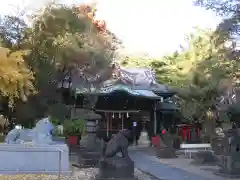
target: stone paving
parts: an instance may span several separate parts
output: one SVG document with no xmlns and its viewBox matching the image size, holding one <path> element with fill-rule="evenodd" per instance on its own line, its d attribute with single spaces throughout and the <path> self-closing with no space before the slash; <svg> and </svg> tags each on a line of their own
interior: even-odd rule
<svg viewBox="0 0 240 180">
<path fill-rule="evenodd" d="M 150 151 L 145 149 L 133 147 L 129 147 L 129 154 L 131 158 L 135 161 L 135 168 L 136 168 L 148 174 L 153 176 L 157 179 L 164 180 L 229 180 L 229 179 L 214 175 L 213 172 L 217 170 L 217 167 L 209 166 L 207 166 L 201 167 L 190 164 L 190 160 L 185 158 L 163 159 L 159 159 L 155 157 L 155 152 L 151 149 Z M 73 163 L 75 159 L 74 156 L 70 156 L 70 159 Z M 74 171 L 76 172 L 72 175 L 78 176 L 79 172 Z M 240 179 L 234 179 L 236 180 L 240 180 Z M 145 178 L 148 179 L 152 179 L 150 178 Z M 139 175 L 142 176 L 144 175 Z"/>
<path fill-rule="evenodd" d="M 72 174 L 71 178 L 65 180 L 94 180 L 96 178 L 94 178 L 98 172 L 98 168 L 76 168 L 71 166 Z M 149 174 L 147 174 L 141 171 L 136 168 L 135 167 L 134 174 L 137 180 L 159 180 L 159 179 Z M 70 158 L 71 165 L 73 162 L 73 164 L 76 163 L 76 155 L 71 155 Z M 48 179 L 51 180 L 53 179 Z M 64 180 L 66 179 L 62 179 Z"/>
<path fill-rule="evenodd" d="M 227 180 L 227 178 L 222 178 L 224 177 L 217 176 L 212 173 L 213 170 L 209 171 L 203 170 L 199 167 L 195 166 L 189 164 L 189 160 L 185 159 L 169 159 L 161 160 L 153 156 L 151 156 L 143 152 L 139 151 L 130 151 L 130 153 L 129 153 L 131 157 L 135 162 L 135 167 L 160 179 L 165 180 Z"/>
</svg>

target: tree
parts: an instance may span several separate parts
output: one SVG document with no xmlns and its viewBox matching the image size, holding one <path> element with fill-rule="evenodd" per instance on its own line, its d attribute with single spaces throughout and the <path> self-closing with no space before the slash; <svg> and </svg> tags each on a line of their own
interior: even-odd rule
<svg viewBox="0 0 240 180">
<path fill-rule="evenodd" d="M 32 120 L 39 116 L 43 115 L 46 110 L 51 111 L 54 115 L 59 114 L 59 109 L 61 109 L 61 113 L 68 111 L 62 101 L 61 97 L 56 91 L 58 83 L 62 81 L 67 76 L 72 76 L 79 77 L 84 76 L 91 84 L 102 79 L 100 78 L 95 78 L 105 74 L 104 72 L 108 67 L 114 55 L 115 47 L 111 44 L 114 39 L 112 34 L 105 29 L 105 22 L 97 20 L 95 20 L 94 14 L 95 8 L 88 5 L 84 5 L 71 7 L 67 7 L 56 4 L 50 4 L 41 11 L 33 14 L 31 27 L 27 27 L 21 16 L 17 17 L 13 16 L 6 16 L 1 19 L 0 26 L 0 33 L 1 45 L 8 48 L 15 53 L 24 52 L 23 61 L 24 65 L 30 69 L 29 74 L 35 78 L 31 79 L 32 85 L 37 89 L 37 93 L 30 96 L 26 102 L 19 101 L 15 101 L 14 108 L 14 113 L 18 120 L 23 121 L 27 121 Z M 9 93 L 15 97 L 17 93 L 13 94 L 13 89 L 3 89 L 3 92 L 9 96 Z M 94 82 L 88 80 L 93 78 Z M 64 118 L 64 113 L 60 116 Z M 27 90 L 26 95 L 30 94 Z M 27 70 L 22 72 L 27 72 Z"/>
<path fill-rule="evenodd" d="M 67 76 L 81 77 L 94 79 L 97 74 L 102 74 L 109 65 L 114 54 L 114 49 L 111 44 L 111 35 L 105 32 L 102 26 L 99 29 L 99 21 L 96 26 L 93 17 L 89 18 L 89 13 L 92 12 L 92 8 L 86 5 L 69 8 L 56 4 L 51 4 L 44 9 L 40 13 L 36 13 L 33 17 L 31 28 L 25 28 L 22 34 L 24 38 L 21 41 L 21 47 L 30 51 L 30 52 L 25 58 L 25 60 L 35 73 L 35 85 L 38 90 L 38 93 L 30 98 L 28 102 L 24 104 L 20 102 L 17 103 L 16 114 L 21 114 L 21 112 L 27 112 L 27 109 L 31 109 L 32 114 L 28 114 L 20 118 L 31 119 L 39 113 L 42 115 L 46 108 L 56 115 L 57 109 L 61 108 L 61 112 L 66 112 L 60 95 L 56 91 L 57 85 Z M 89 9 L 88 11 L 84 11 L 83 7 Z M 64 118 L 64 114 L 60 116 Z"/>
<path fill-rule="evenodd" d="M 238 47 L 237 47 L 240 35 L 239 27 L 240 17 L 240 4 L 239 0 L 229 0 L 225 1 L 221 0 L 196 0 L 196 4 L 208 9 L 213 10 L 219 15 L 223 17 L 223 21 L 218 25 L 216 32 L 220 32 L 225 35 L 225 41 L 231 44 L 232 44 L 232 50 L 229 56 L 231 56 L 231 59 L 235 59 L 234 71 L 232 79 L 226 83 L 225 92 L 225 93 L 221 98 L 221 103 L 224 108 L 227 109 L 229 105 L 239 102 L 240 96 L 240 91 L 239 87 L 240 83 L 240 62 L 239 64 L 240 52 Z"/>
<path fill-rule="evenodd" d="M 209 10 L 209 9 L 214 11 L 223 18 L 223 21 L 219 24 L 217 29 L 223 32 L 227 33 L 231 35 L 229 38 L 234 38 L 238 39 L 240 34 L 239 28 L 240 16 L 240 4 L 239 0 L 195 0 L 195 4 L 199 6 L 203 7 Z"/>
<path fill-rule="evenodd" d="M 0 42 L 2 47 L 4 47 L 12 49 L 17 49 L 17 50 L 21 49 L 21 42 L 23 41 L 24 37 L 24 32 L 27 26 L 23 19 L 21 19 L 21 17 L 7 15 L 0 19 Z"/>
<path fill-rule="evenodd" d="M 22 57 L 24 53 L 20 51 L 12 52 L 9 49 L 1 47 L 0 50 L 0 81 L 0 90 L 1 96 L 8 97 L 10 102 L 13 103 L 14 100 L 19 99 L 26 101 L 28 96 L 34 93 L 35 89 L 33 84 L 34 78 L 33 73 L 29 70 Z"/>
<path fill-rule="evenodd" d="M 215 11 L 221 15 L 232 15 L 240 13 L 239 6 L 240 4 L 238 0 L 196 0 L 195 3 L 197 5 L 199 5 L 208 9 L 214 10 Z"/>
<path fill-rule="evenodd" d="M 219 95 L 221 95 L 221 88 L 224 81 L 232 78 L 236 70 L 236 63 L 235 59 L 231 59 L 232 49 L 225 46 L 225 36 L 218 32 L 207 30 L 203 30 L 197 28 L 195 32 L 186 37 L 188 46 L 181 51 L 156 59 L 149 59 L 134 58 L 123 61 L 123 64 L 128 66 L 133 65 L 148 67 L 152 68 L 156 73 L 157 80 L 161 83 L 165 83 L 176 89 L 178 92 L 178 100 L 181 105 L 182 112 L 184 116 L 193 120 L 198 119 L 203 119 L 209 109 L 213 107 L 216 109 Z"/>
</svg>

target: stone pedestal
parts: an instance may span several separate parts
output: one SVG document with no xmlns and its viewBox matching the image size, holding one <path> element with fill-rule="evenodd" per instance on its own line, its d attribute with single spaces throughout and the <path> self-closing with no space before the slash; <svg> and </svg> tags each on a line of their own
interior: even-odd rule
<svg viewBox="0 0 240 180">
<path fill-rule="evenodd" d="M 228 177 L 237 178 L 239 178 L 240 176 L 240 156 L 239 152 L 237 152 L 232 154 L 227 156 L 228 155 L 222 155 L 220 159 L 221 163 L 221 168 L 217 174 Z"/>
<path fill-rule="evenodd" d="M 213 150 L 216 155 L 220 155 L 224 153 L 224 149 L 223 138 L 221 137 L 217 137 L 213 138 L 211 145 Z"/>
<path fill-rule="evenodd" d="M 8 144 L 0 143 L 0 159 L 1 157 L 0 166 L 0 170 L 1 174 L 53 174 L 57 175 L 60 168 L 61 175 L 65 175 L 67 176 L 71 174 L 69 167 L 69 147 L 65 144 L 54 144 L 50 145 L 36 144 Z"/>
<path fill-rule="evenodd" d="M 173 141 L 171 135 L 166 131 L 159 137 L 161 138 L 160 141 L 160 146 L 156 148 L 156 156 L 159 158 L 174 158 L 178 157 L 176 155 L 175 149 L 173 147 Z"/>
<path fill-rule="evenodd" d="M 83 137 L 81 141 L 81 145 L 85 147 L 84 148 L 88 151 L 96 151 L 96 138 L 97 140 L 96 133 L 96 120 L 87 120 L 86 123 L 86 129 L 87 135 Z"/>
<path fill-rule="evenodd" d="M 156 148 L 156 156 L 159 158 L 175 158 L 177 157 L 175 151 L 175 149 L 166 147 L 158 147 L 160 148 Z"/>
<path fill-rule="evenodd" d="M 150 144 L 150 142 L 147 131 L 145 129 L 143 130 L 142 131 L 139 138 L 138 143 L 139 146 L 142 147 L 148 147 Z"/>
<path fill-rule="evenodd" d="M 88 133 L 84 138 L 84 142 L 80 141 L 82 142 L 81 145 L 83 145 L 86 150 L 91 151 L 95 151 L 97 149 L 96 144 L 97 140 L 96 135 L 95 133 Z"/>
<path fill-rule="evenodd" d="M 100 157 L 100 153 L 98 152 L 91 152 L 83 151 L 78 157 L 78 163 L 80 167 L 85 168 L 94 167 L 98 166 L 99 161 Z"/>
<path fill-rule="evenodd" d="M 134 162 L 129 158 L 124 158 L 115 156 L 115 157 L 108 158 L 102 159 L 99 162 L 99 173 L 97 177 L 97 179 L 110 179 L 133 180 L 134 178 Z"/>
<path fill-rule="evenodd" d="M 212 152 L 208 151 L 198 151 L 200 152 L 196 152 L 195 156 L 194 154 L 194 160 L 190 163 L 194 164 L 199 165 L 217 165 L 218 161 L 217 158 Z"/>
<path fill-rule="evenodd" d="M 100 144 L 98 140 L 97 142 L 96 131 L 96 121 L 94 120 L 89 120 L 86 122 L 87 126 L 87 135 L 81 139 L 81 144 L 84 148 L 83 150 L 79 152 L 78 157 L 78 163 L 80 167 L 96 167 L 98 164 L 100 157 Z"/>
</svg>

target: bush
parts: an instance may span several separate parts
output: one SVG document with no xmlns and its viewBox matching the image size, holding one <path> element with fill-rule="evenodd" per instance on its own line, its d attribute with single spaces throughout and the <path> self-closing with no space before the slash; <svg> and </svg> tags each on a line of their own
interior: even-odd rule
<svg viewBox="0 0 240 180">
<path fill-rule="evenodd" d="M 66 137 L 70 135 L 82 136 L 85 132 L 86 128 L 86 124 L 85 120 L 81 119 L 72 119 L 68 120 L 65 120 L 63 126 L 64 136 Z"/>
</svg>

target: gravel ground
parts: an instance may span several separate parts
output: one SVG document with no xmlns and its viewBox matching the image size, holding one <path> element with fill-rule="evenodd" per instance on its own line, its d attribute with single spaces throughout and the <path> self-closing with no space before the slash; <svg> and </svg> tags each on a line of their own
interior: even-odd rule
<svg viewBox="0 0 240 180">
<path fill-rule="evenodd" d="M 152 176 L 141 171 L 136 168 L 135 169 L 135 177 L 139 180 L 160 180 L 157 178 Z"/>
<path fill-rule="evenodd" d="M 93 180 L 98 171 L 98 169 L 96 168 L 92 168 L 80 169 L 74 168 L 73 171 L 73 175 L 71 176 L 61 176 L 61 180 Z M 58 176 L 54 175 L 35 175 L 29 174 L 27 175 L 0 175 L 0 180 L 58 180 Z M 135 177 L 139 180 L 160 180 L 143 172 L 137 169 L 135 169 Z"/>
</svg>

